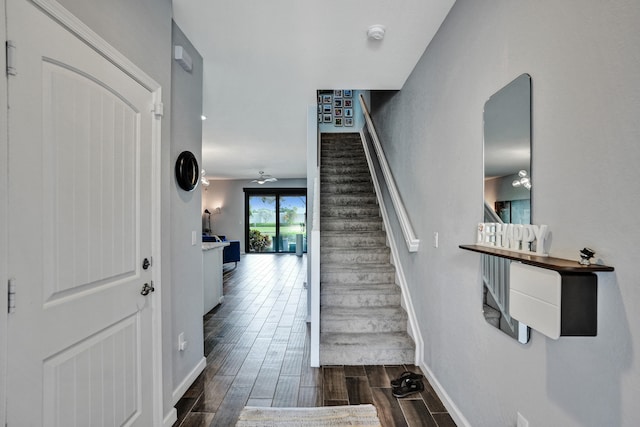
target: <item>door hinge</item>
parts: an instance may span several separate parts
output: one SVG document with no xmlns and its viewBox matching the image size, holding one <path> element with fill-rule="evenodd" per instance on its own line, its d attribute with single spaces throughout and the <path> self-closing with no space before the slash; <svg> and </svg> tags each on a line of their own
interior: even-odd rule
<svg viewBox="0 0 640 427">
<path fill-rule="evenodd" d="M 15 58 L 16 48 L 14 42 L 10 40 L 6 40 L 6 71 L 7 75 L 11 75 L 13 76 L 17 75 L 17 71 L 15 67 Z"/>
<path fill-rule="evenodd" d="M 154 114 L 156 118 L 157 118 L 163 117 L 163 103 L 156 103 L 158 104 L 154 104 L 153 107 L 152 111 Z"/>
<path fill-rule="evenodd" d="M 15 279 L 9 279 L 8 284 L 8 313 L 11 314 L 15 312 L 16 304 L 16 288 Z"/>
</svg>

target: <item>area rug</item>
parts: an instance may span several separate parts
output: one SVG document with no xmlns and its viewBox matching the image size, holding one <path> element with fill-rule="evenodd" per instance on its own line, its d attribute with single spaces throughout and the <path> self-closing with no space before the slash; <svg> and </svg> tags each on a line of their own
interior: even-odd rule
<svg viewBox="0 0 640 427">
<path fill-rule="evenodd" d="M 294 408 L 260 407 L 245 407 L 240 414 L 236 427 L 328 427 L 348 426 L 371 427 L 381 427 L 377 414 L 376 408 L 372 405 L 354 405 L 350 406 L 341 406 Z"/>
</svg>

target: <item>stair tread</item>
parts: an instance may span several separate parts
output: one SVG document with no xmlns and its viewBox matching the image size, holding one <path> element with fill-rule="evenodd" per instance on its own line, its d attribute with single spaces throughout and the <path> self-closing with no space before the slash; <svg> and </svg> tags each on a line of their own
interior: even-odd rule
<svg viewBox="0 0 640 427">
<path fill-rule="evenodd" d="M 330 293 L 349 294 L 353 293 L 356 294 L 373 293 L 377 294 L 386 293 L 399 293 L 400 289 L 398 285 L 394 283 L 361 284 L 354 286 L 347 286 L 337 283 L 322 283 L 320 294 L 326 294 Z"/>
<path fill-rule="evenodd" d="M 334 332 L 321 332 L 320 337 L 321 345 L 325 345 L 360 346 L 366 345 L 367 346 L 392 347 L 406 346 L 412 348 L 414 345 L 413 339 L 405 332 L 391 332 L 369 333 L 362 333 L 358 334 Z"/>
<path fill-rule="evenodd" d="M 329 307 L 322 307 L 322 314 L 327 315 L 327 314 L 334 315 L 348 316 L 371 313 L 372 312 L 382 313 L 386 313 L 389 315 L 400 315 L 406 318 L 406 311 L 400 306 L 392 306 L 370 307 L 336 307 L 333 306 Z"/>
</svg>

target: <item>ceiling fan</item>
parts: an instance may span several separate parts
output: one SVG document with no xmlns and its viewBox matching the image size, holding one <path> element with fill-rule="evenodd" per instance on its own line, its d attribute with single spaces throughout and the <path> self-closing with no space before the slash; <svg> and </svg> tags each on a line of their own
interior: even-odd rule
<svg viewBox="0 0 640 427">
<path fill-rule="evenodd" d="M 259 173 L 260 177 L 257 179 L 250 182 L 255 183 L 257 183 L 261 185 L 269 182 L 273 182 L 277 181 L 277 178 L 273 177 L 270 175 L 266 175 L 265 176 L 264 171 L 259 171 Z"/>
</svg>

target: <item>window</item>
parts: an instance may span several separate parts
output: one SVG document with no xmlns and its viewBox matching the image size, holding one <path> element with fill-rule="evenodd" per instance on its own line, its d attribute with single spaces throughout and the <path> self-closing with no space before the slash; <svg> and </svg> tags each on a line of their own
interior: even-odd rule
<svg viewBox="0 0 640 427">
<path fill-rule="evenodd" d="M 245 247 L 248 253 L 262 252 L 273 253 L 295 253 L 298 244 L 302 243 L 302 250 L 306 251 L 306 188 L 284 189 L 253 189 L 245 188 Z"/>
</svg>

